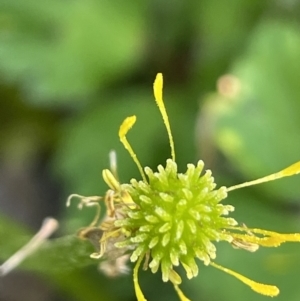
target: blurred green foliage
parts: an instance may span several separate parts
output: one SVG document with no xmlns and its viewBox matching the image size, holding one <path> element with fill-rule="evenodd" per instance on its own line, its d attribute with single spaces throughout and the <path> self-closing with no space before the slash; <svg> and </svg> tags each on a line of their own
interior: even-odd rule
<svg viewBox="0 0 300 301">
<path fill-rule="evenodd" d="M 138 176 L 138 171 L 118 140 L 118 128 L 124 117 L 137 114 L 137 124 L 128 136 L 141 162 L 155 169 L 158 164 L 163 164 L 170 154 L 166 133 L 152 95 L 152 83 L 157 72 L 163 72 L 165 79 L 165 100 L 173 132 L 179 167 L 182 171 L 186 164 L 202 158 L 213 171 L 219 185 L 235 184 L 271 173 L 299 160 L 300 146 L 300 55 L 300 5 L 298 1 L 231 0 L 227 1 L 205 0 L 141 1 L 75 0 L 42 2 L 35 0 L 0 0 L 0 166 L 26 168 L 43 160 L 51 177 L 60 183 L 61 190 L 59 202 L 60 208 L 61 235 L 74 234 L 78 228 L 88 224 L 92 212 L 79 212 L 75 207 L 65 210 L 65 198 L 69 194 L 103 195 L 107 189 L 101 178 L 101 170 L 108 167 L 108 154 L 111 149 L 117 150 L 119 174 L 122 182 Z M 96 272 L 96 263 L 89 259 L 90 246 L 70 235 L 47 244 L 24 264 L 23 268 L 41 273 L 63 292 L 75 300 L 135 300 L 130 276 L 111 280 Z M 299 190 L 298 177 L 231 193 L 228 202 L 236 207 L 235 217 L 250 227 L 259 227 L 284 232 L 300 232 L 299 217 Z M 219 245 L 217 262 L 259 281 L 278 285 L 282 291 L 277 300 L 299 301 L 300 293 L 296 280 L 299 276 L 299 246 L 295 244 L 251 254 Z M 266 298 L 258 295 L 236 280 L 213 269 L 200 266 L 199 278 L 184 282 L 185 292 L 193 300 L 262 300 Z M 27 241 L 31 234 L 11 218 L 0 216 L 0 260 L 4 260 Z M 176 300 L 176 296 L 168 284 L 163 284 L 159 275 L 141 272 L 141 284 L 149 300 Z M 23 200 L 15 200 L 15 211 Z M 57 263 L 57 270 L 49 268 Z"/>
</svg>

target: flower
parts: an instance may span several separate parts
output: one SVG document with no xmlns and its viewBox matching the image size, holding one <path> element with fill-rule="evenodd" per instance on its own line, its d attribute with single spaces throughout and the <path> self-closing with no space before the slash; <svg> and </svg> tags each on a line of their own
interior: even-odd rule
<svg viewBox="0 0 300 301">
<path fill-rule="evenodd" d="M 136 116 L 132 116 L 125 119 L 120 128 L 119 135 L 120 140 L 136 164 L 141 174 L 142 180 L 132 179 L 128 184 L 119 184 L 114 166 L 111 170 L 103 169 L 103 179 L 110 188 L 104 197 L 85 197 L 78 195 L 69 196 L 68 205 L 72 197 L 77 196 L 81 201 L 79 206 L 97 206 L 100 211 L 99 202 L 104 201 L 107 210 L 105 219 L 98 225 L 99 211 L 90 226 L 81 230 L 78 236 L 91 240 L 98 251 L 90 255 L 93 259 L 103 257 L 117 268 L 117 259 L 130 253 L 130 262 L 136 262 L 133 274 L 134 287 L 138 301 L 146 301 L 138 282 L 138 270 L 143 260 L 143 269 L 149 269 L 154 273 L 161 269 L 163 282 L 171 281 L 181 301 L 189 300 L 178 287 L 182 280 L 176 271 L 176 267 L 182 265 L 186 272 L 187 278 L 191 279 L 199 274 L 196 259 L 223 271 L 237 278 L 258 293 L 272 297 L 278 295 L 279 289 L 275 286 L 258 283 L 216 263 L 216 242 L 225 241 L 234 247 L 254 252 L 261 246 L 270 247 L 276 247 L 285 242 L 292 241 L 300 241 L 300 234 L 285 234 L 254 228 L 248 228 L 244 225 L 239 225 L 236 220 L 228 216 L 234 210 L 234 206 L 222 204 L 222 200 L 233 190 L 274 180 L 300 173 L 300 161 L 274 174 L 252 181 L 230 187 L 224 187 L 216 188 L 210 169 L 203 172 L 204 164 L 202 160 L 195 165 L 188 163 L 186 173 L 178 173 L 176 164 L 174 144 L 169 122 L 163 100 L 163 77 L 160 72 L 156 77 L 154 84 L 154 95 L 168 133 L 171 150 L 171 158 L 167 160 L 165 166 L 159 165 L 156 172 L 147 167 L 143 168 L 126 137 L 128 132 L 136 121 Z"/>
</svg>

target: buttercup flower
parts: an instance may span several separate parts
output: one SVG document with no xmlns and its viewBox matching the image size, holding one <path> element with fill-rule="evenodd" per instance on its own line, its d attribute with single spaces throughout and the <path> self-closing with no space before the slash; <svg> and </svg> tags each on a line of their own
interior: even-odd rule
<svg viewBox="0 0 300 301">
<path fill-rule="evenodd" d="M 279 289 L 275 286 L 258 283 L 216 263 L 216 242 L 225 241 L 234 247 L 253 252 L 261 246 L 270 247 L 276 247 L 285 242 L 294 241 L 300 241 L 300 234 L 283 234 L 239 225 L 236 220 L 228 216 L 235 208 L 230 205 L 225 205 L 221 202 L 233 190 L 274 180 L 300 173 L 300 161 L 274 174 L 259 179 L 234 186 L 216 188 L 210 169 L 203 172 L 204 166 L 203 160 L 195 164 L 187 164 L 187 169 L 183 174 L 177 171 L 174 144 L 167 113 L 164 105 L 162 93 L 163 87 L 163 75 L 158 73 L 154 83 L 154 95 L 168 133 L 171 150 L 171 158 L 167 160 L 165 166 L 159 165 L 155 172 L 148 167 L 143 168 L 126 138 L 127 133 L 136 121 L 136 116 L 132 116 L 125 119 L 120 128 L 119 133 L 120 140 L 136 164 L 141 174 L 141 180 L 132 179 L 130 183 L 122 184 L 118 182 L 114 163 L 111 170 L 103 169 L 103 178 L 109 187 L 104 197 L 85 197 L 78 195 L 71 195 L 67 204 L 74 196 L 81 199 L 79 206 L 97 206 L 98 212 L 94 220 L 90 226 L 79 231 L 79 237 L 92 240 L 97 252 L 90 254 L 92 258 L 103 258 L 117 274 L 126 270 L 125 263 L 128 258 L 136 263 L 133 272 L 133 278 L 135 290 L 138 301 L 146 301 L 138 283 L 138 271 L 142 261 L 144 270 L 150 269 L 155 274 L 160 268 L 162 275 L 162 280 L 172 282 L 181 301 L 189 300 L 178 287 L 182 281 L 176 270 L 177 266 L 182 265 L 186 272 L 187 278 L 190 279 L 198 275 L 197 259 L 229 274 L 240 280 L 258 293 L 272 297 L 278 295 Z M 99 204 L 103 200 L 106 207 L 106 217 L 99 223 Z M 121 260 L 122 264 L 117 262 Z"/>
</svg>

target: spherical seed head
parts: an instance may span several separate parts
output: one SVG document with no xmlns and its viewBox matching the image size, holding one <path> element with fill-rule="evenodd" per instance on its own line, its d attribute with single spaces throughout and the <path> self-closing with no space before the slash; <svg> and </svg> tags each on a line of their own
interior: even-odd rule
<svg viewBox="0 0 300 301">
<path fill-rule="evenodd" d="M 219 204 L 221 200 L 227 197 L 225 186 L 216 190 L 214 180 L 209 169 L 201 176 L 204 165 L 203 161 L 199 161 L 197 165 L 188 164 L 186 173 L 177 173 L 177 164 L 169 158 L 165 168 L 160 165 L 157 172 L 153 172 L 150 168 L 146 167 L 145 172 L 148 177 L 148 182 L 131 180 L 131 184 L 123 184 L 121 188 L 128 192 L 136 205 L 128 208 L 126 219 L 116 221 L 116 225 L 122 228 L 126 233 L 130 233 L 124 242 L 115 244 L 117 247 L 134 246 L 134 250 L 131 256 L 131 261 L 135 261 L 146 253 L 150 251 L 151 259 L 148 265 L 154 274 L 161 265 L 163 281 L 168 281 L 173 271 L 173 266 L 177 266 L 181 263 L 187 273 L 187 277 L 191 278 L 197 275 L 198 269 L 194 258 L 198 258 L 208 265 L 216 256 L 216 249 L 213 242 L 223 240 L 231 242 L 232 237 L 224 232 L 223 229 L 237 224 L 234 219 L 223 217 L 235 209 L 231 206 Z"/>
</svg>

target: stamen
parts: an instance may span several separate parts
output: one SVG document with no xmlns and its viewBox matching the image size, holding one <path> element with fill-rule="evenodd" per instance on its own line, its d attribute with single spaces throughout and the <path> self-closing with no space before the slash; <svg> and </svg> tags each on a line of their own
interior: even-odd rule
<svg viewBox="0 0 300 301">
<path fill-rule="evenodd" d="M 278 172 L 262 178 L 255 180 L 236 185 L 230 187 L 226 189 L 228 193 L 228 191 L 230 191 L 241 188 L 254 185 L 263 183 L 279 179 L 284 177 L 296 175 L 296 174 L 300 173 L 300 161 L 298 161 L 298 162 Z"/>
<path fill-rule="evenodd" d="M 144 173 L 143 169 L 137 157 L 129 143 L 126 137 L 127 134 L 136 121 L 136 116 L 132 115 L 134 116 L 128 117 L 125 119 L 120 127 L 119 132 L 119 136 L 120 140 L 129 153 L 132 158 L 136 164 L 139 170 L 144 182 L 147 182 L 146 177 Z"/>
<path fill-rule="evenodd" d="M 134 285 L 136 296 L 138 301 L 147 301 L 144 296 L 139 285 L 138 280 L 138 270 L 142 261 L 144 256 L 140 256 L 134 268 L 133 273 L 133 279 Z"/>
<path fill-rule="evenodd" d="M 114 191 L 120 191 L 120 184 L 116 179 L 112 172 L 110 170 L 106 169 L 105 168 L 102 172 L 102 176 L 106 184 Z"/>
<path fill-rule="evenodd" d="M 158 73 L 155 80 L 153 85 L 155 100 L 158 106 L 160 111 L 163 118 L 164 123 L 166 127 L 169 138 L 169 144 L 170 142 L 172 160 L 175 161 L 175 154 L 174 143 L 172 135 L 169 121 L 167 113 L 164 105 L 163 98 L 163 78 L 162 73 Z"/>
<path fill-rule="evenodd" d="M 102 198 L 103 197 L 95 196 L 88 197 L 77 194 L 73 194 L 69 196 L 67 200 L 66 206 L 69 207 L 71 203 L 71 200 L 75 198 L 79 198 L 80 201 L 77 207 L 81 210 L 84 206 L 90 207 L 95 206 L 96 206 L 96 213 L 94 218 L 89 227 L 92 227 L 96 225 L 100 218 L 101 208 L 99 202 Z"/>
<path fill-rule="evenodd" d="M 244 284 L 248 285 L 251 289 L 260 294 L 272 297 L 277 296 L 279 293 L 279 289 L 275 286 L 263 284 L 254 281 L 249 279 L 244 276 L 237 273 L 229 269 L 223 267 L 215 263 L 211 262 L 210 261 L 210 265 L 220 270 L 233 276 L 244 283 Z"/>
<path fill-rule="evenodd" d="M 231 244 L 234 248 L 238 249 L 242 249 L 246 250 L 250 252 L 254 252 L 258 250 L 259 249 L 259 245 L 255 243 L 243 240 L 244 239 L 238 238 L 233 235 L 235 237 L 232 241 Z M 251 236 L 249 237 L 254 237 L 252 236 Z"/>
<path fill-rule="evenodd" d="M 117 158 L 116 151 L 113 150 L 109 152 L 109 159 L 110 165 L 110 169 L 112 173 L 116 179 L 118 178 L 117 175 Z"/>
<path fill-rule="evenodd" d="M 80 199 L 80 203 L 78 204 L 78 208 L 81 209 L 82 209 L 84 205 L 87 206 L 94 206 L 94 204 L 100 202 L 98 201 L 102 199 L 102 197 L 96 196 L 90 196 L 88 197 L 77 194 L 71 194 L 68 198 L 66 204 L 67 207 L 69 207 L 73 198 L 78 198 Z"/>
<path fill-rule="evenodd" d="M 191 301 L 191 300 L 187 298 L 179 288 L 178 285 L 174 285 L 174 289 L 175 289 L 181 301 Z"/>
<path fill-rule="evenodd" d="M 182 279 L 181 278 L 177 272 L 175 270 L 171 269 L 169 273 L 169 278 L 171 282 L 175 285 L 178 285 L 182 283 Z"/>
</svg>

